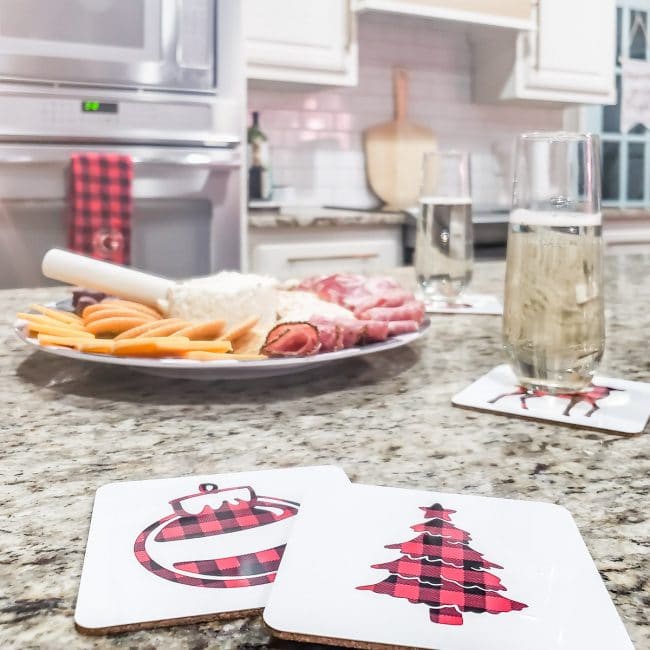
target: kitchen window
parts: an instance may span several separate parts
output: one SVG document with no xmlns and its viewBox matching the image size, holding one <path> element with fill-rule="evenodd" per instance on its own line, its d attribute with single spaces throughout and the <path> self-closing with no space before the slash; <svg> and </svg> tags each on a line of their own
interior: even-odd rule
<svg viewBox="0 0 650 650">
<path fill-rule="evenodd" d="M 617 101 L 616 105 L 594 106 L 583 109 L 584 130 L 600 134 L 602 142 L 602 203 L 604 207 L 632 208 L 637 207 L 650 207 L 650 131 L 644 125 L 638 124 L 625 133 L 620 132 L 621 64 L 621 57 L 650 61 L 650 43 L 649 34 L 650 0 L 620 0 L 617 4 L 616 35 L 616 77 Z"/>
</svg>

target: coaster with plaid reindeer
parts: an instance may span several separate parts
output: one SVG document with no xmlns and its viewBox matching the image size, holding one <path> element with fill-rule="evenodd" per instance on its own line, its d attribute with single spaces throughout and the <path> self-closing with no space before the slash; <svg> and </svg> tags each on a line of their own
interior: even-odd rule
<svg viewBox="0 0 650 650">
<path fill-rule="evenodd" d="M 504 414 L 550 421 L 587 428 L 600 429 L 626 434 L 639 434 L 645 429 L 650 413 L 650 384 L 596 376 L 590 386 L 579 392 L 552 395 L 540 390 L 529 391 L 519 385 L 514 374 L 507 364 L 495 368 L 453 397 L 453 405 Z"/>
<path fill-rule="evenodd" d="M 116 483 L 103 486 L 96 493 L 75 614 L 75 625 L 80 632 L 100 634 L 246 615 L 258 612 L 265 605 L 304 492 L 308 488 L 319 491 L 348 480 L 342 469 L 332 466 L 308 467 Z"/>
<path fill-rule="evenodd" d="M 593 650 L 634 650 L 630 640 L 576 526 L 568 510 L 552 504 L 341 483 L 330 490 L 306 494 L 263 616 L 272 634 L 284 639 L 376 650 L 411 648 L 447 650 L 526 648 L 532 650 L 589 648 Z"/>
</svg>

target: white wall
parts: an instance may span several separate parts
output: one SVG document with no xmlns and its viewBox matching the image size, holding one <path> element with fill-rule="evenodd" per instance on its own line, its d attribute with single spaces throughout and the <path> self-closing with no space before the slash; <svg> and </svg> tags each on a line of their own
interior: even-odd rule
<svg viewBox="0 0 650 650">
<path fill-rule="evenodd" d="M 510 188 L 509 158 L 514 135 L 525 130 L 562 129 L 562 110 L 502 105 L 476 105 L 471 100 L 471 47 L 466 35 L 456 28 L 442 27 L 441 23 L 415 17 L 373 13 L 360 15 L 359 24 L 360 67 L 358 87 L 349 88 L 329 88 L 250 82 L 248 108 L 261 111 L 261 125 L 271 141 L 274 184 L 295 186 L 300 200 L 314 204 L 371 205 L 376 202 L 366 185 L 361 134 L 365 128 L 392 119 L 392 66 L 405 66 L 410 72 L 410 119 L 426 125 L 436 133 L 441 147 L 469 149 L 473 155 L 473 192 L 475 204 L 508 204 Z"/>
</svg>

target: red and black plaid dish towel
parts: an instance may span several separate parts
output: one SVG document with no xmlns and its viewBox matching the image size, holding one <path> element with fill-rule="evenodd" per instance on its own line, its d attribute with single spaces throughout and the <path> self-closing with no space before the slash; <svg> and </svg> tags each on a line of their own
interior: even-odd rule
<svg viewBox="0 0 650 650">
<path fill-rule="evenodd" d="M 112 153 L 90 153 L 75 153 L 71 156 L 70 179 L 70 218 L 68 246 L 73 251 L 100 259 L 122 264 L 130 264 L 132 197 L 133 163 L 130 156 Z"/>
</svg>

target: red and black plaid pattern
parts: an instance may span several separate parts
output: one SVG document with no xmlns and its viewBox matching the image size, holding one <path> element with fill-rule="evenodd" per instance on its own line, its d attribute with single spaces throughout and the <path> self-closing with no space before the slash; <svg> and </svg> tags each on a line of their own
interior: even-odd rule
<svg viewBox="0 0 650 650">
<path fill-rule="evenodd" d="M 455 513 L 455 510 L 445 509 L 440 506 L 440 504 L 433 504 L 432 506 L 426 507 L 420 507 L 420 509 L 424 511 L 426 518 L 434 518 L 442 520 L 444 522 L 451 522 L 451 515 Z"/>
<path fill-rule="evenodd" d="M 410 602 L 428 605 L 431 622 L 451 625 L 462 625 L 464 612 L 482 613 L 486 612 L 494 614 L 524 609 L 526 604 L 506 598 L 498 592 L 506 590 L 498 577 L 488 572 L 488 568 L 503 568 L 486 560 L 481 554 L 469 547 L 470 534 L 457 528 L 451 522 L 450 515 L 455 511 L 445 510 L 438 504 L 422 509 L 430 520 L 411 528 L 424 533 L 407 542 L 388 545 L 384 548 L 399 549 L 404 555 L 396 560 L 382 564 L 372 565 L 372 568 L 387 570 L 391 575 L 377 584 L 361 586 L 357 588 L 408 600 Z"/>
<path fill-rule="evenodd" d="M 444 522 L 440 522 L 435 518 L 424 523 L 415 525 L 410 528 L 417 532 L 425 532 L 430 535 L 443 537 L 451 542 L 463 543 L 467 543 L 472 540 L 469 534 L 457 528 L 451 524 Z"/>
<path fill-rule="evenodd" d="M 153 559 L 146 548 L 147 540 L 154 531 L 158 530 L 153 542 L 164 543 L 230 533 L 262 526 L 283 520 L 298 513 L 299 504 L 281 499 L 260 496 L 248 501 L 238 501 L 234 504 L 224 501 L 218 509 L 206 509 L 198 515 L 180 516 L 174 513 L 152 524 L 139 534 L 134 545 L 134 554 L 139 563 L 149 571 L 162 578 L 186 585 L 213 588 L 249 587 L 273 582 L 284 550 L 284 545 L 236 556 L 195 561 L 184 561 L 173 564 L 175 571 L 162 566 Z M 186 573 L 196 574 L 189 577 Z"/>
<path fill-rule="evenodd" d="M 409 541 L 402 543 L 387 545 L 386 548 L 399 550 L 403 553 L 414 558 L 421 558 L 436 559 L 455 566 L 464 566 L 467 562 L 476 563 L 484 568 L 493 568 L 502 569 L 503 567 L 485 560 L 482 554 L 464 544 L 438 536 L 430 535 L 425 533 Z"/>
<path fill-rule="evenodd" d="M 257 497 L 253 502 L 239 502 L 232 504 L 226 502 L 216 510 L 210 510 L 195 516 L 183 516 L 160 531 L 156 537 L 156 541 L 170 541 L 194 538 L 233 532 L 241 530 L 270 524 L 295 515 L 298 507 L 287 504 L 279 515 L 276 511 L 279 505 L 274 500 L 266 502 L 263 497 Z"/>
<path fill-rule="evenodd" d="M 90 256 L 122 264 L 130 264 L 133 162 L 129 156 L 111 153 L 90 153 L 75 153 L 71 156 L 70 177 L 70 219 L 68 245 L 71 250 Z"/>
<path fill-rule="evenodd" d="M 194 562 L 183 562 L 174 564 L 175 568 L 181 571 L 207 576 L 228 577 L 249 576 L 276 572 L 278 568 L 286 545 L 282 545 L 254 553 L 217 559 Z"/>
<path fill-rule="evenodd" d="M 408 557 L 401 558 L 387 563 L 372 565 L 372 568 L 384 569 L 395 575 L 406 578 L 414 578 L 432 584 L 441 585 L 443 581 L 460 585 L 470 583 L 485 589 L 500 591 L 506 589 L 498 577 L 486 571 L 464 567 L 449 566 L 439 561 L 415 560 Z"/>
</svg>

